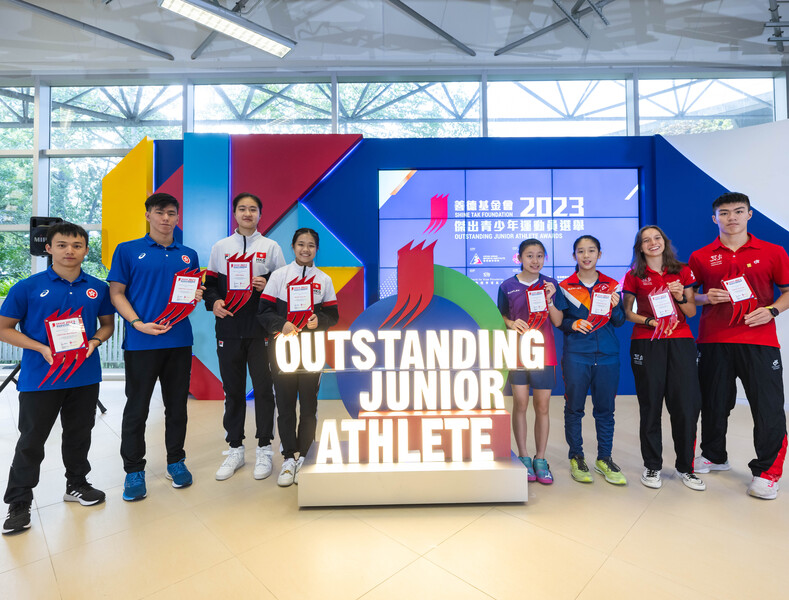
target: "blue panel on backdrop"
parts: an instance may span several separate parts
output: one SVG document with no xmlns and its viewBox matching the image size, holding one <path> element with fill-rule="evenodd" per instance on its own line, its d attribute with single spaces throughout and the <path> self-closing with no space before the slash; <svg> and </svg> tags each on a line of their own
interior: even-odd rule
<svg viewBox="0 0 789 600">
<path fill-rule="evenodd" d="M 286 263 L 292 262 L 295 257 L 291 245 L 293 233 L 300 227 L 298 216 L 298 204 L 292 208 L 267 232 L 266 236 L 279 244 L 283 252 Z M 320 264 L 320 256 L 318 259 Z"/>
<path fill-rule="evenodd" d="M 298 209 L 298 228 L 306 227 L 314 229 L 320 237 L 320 245 L 318 259 L 318 264 L 326 266 L 337 267 L 347 267 L 362 266 L 361 261 L 355 257 L 331 231 L 303 205 L 299 202 Z M 291 241 L 294 230 L 291 233 Z"/>
<path fill-rule="evenodd" d="M 198 252 L 201 266 L 207 266 L 211 248 L 215 242 L 227 236 L 229 232 L 229 213 L 228 209 L 230 188 L 229 147 L 229 136 L 225 134 L 188 134 L 184 135 L 184 243 Z"/>
<path fill-rule="evenodd" d="M 336 372 L 322 374 L 320 382 L 320 386 L 318 396 L 318 400 L 335 400 L 340 398 L 339 386 L 338 385 Z"/>
<path fill-rule="evenodd" d="M 184 134 L 183 208 L 184 243 L 198 252 L 201 268 L 207 267 L 211 248 L 215 242 L 227 236 L 229 228 L 229 136 L 222 134 Z M 210 371 L 218 376 L 219 371 L 216 353 L 215 319 L 213 314 L 200 305 L 190 316 L 194 337 L 193 353 Z"/>
<path fill-rule="evenodd" d="M 183 140 L 155 140 L 154 145 L 154 189 L 158 188 L 178 170 L 183 164 L 183 160 L 184 144 Z"/>
</svg>

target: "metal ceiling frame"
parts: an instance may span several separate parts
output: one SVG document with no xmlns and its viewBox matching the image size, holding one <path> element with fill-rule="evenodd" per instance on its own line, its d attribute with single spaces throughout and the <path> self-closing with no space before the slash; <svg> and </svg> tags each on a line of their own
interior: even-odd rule
<svg viewBox="0 0 789 600">
<path fill-rule="evenodd" d="M 455 38 L 444 30 L 439 27 L 425 17 L 408 6 L 400 0 L 386 0 L 392 5 L 413 18 L 426 27 L 430 29 L 454 45 L 465 53 L 471 56 L 476 56 L 476 52 L 472 49 Z"/>
<path fill-rule="evenodd" d="M 782 3 L 782 0 L 769 0 L 769 10 L 771 17 L 769 22 L 765 23 L 765 28 L 773 27 L 773 36 L 768 37 L 768 42 L 774 42 L 779 53 L 784 53 L 784 42 L 789 42 L 789 38 L 783 36 L 783 27 L 789 27 L 789 23 L 785 22 L 782 22 L 779 13 L 779 3 Z"/>
<path fill-rule="evenodd" d="M 128 46 L 170 61 L 174 61 L 174 56 L 171 54 L 136 41 L 116 34 L 61 14 L 30 3 L 23 0 L 0 0 L 5 2 L 77 28 Z"/>
<path fill-rule="evenodd" d="M 598 0 L 596 3 L 591 0 L 577 0 L 569 13 L 565 7 L 561 5 L 559 0 L 553 0 L 554 4 L 565 14 L 565 17 L 524 37 L 517 40 L 495 51 L 493 56 L 499 56 L 512 50 L 528 42 L 565 25 L 572 24 L 588 39 L 589 35 L 580 25 L 580 18 L 588 14 L 594 13 L 598 14 L 606 25 L 610 24 L 604 16 L 601 9 L 616 0 Z M 580 8 L 584 2 L 588 2 L 589 6 L 582 9 Z"/>
</svg>

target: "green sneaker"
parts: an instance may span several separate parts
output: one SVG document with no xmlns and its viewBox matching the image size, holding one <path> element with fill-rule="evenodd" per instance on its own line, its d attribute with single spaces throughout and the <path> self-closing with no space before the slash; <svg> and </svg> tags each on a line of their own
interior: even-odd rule
<svg viewBox="0 0 789 600">
<path fill-rule="evenodd" d="M 595 469 L 598 473 L 603 475 L 606 481 L 614 485 L 626 485 L 627 481 L 620 468 L 615 464 L 610 456 L 596 460 Z"/>
<path fill-rule="evenodd" d="M 582 483 L 592 483 L 593 479 L 589 471 L 589 469 L 583 456 L 577 455 L 570 459 L 571 476 L 575 480 Z"/>
</svg>

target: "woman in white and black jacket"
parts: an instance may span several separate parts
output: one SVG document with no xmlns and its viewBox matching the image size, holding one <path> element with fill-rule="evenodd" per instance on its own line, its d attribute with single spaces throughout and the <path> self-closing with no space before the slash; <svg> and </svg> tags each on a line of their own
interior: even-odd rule
<svg viewBox="0 0 789 600">
<path fill-rule="evenodd" d="M 272 338 L 278 335 L 298 335 L 301 330 L 288 317 L 297 322 L 309 312 L 309 316 L 302 326 L 310 330 L 326 330 L 338 322 L 337 300 L 331 278 L 313 265 L 319 245 L 318 232 L 308 228 L 301 228 L 294 233 L 292 244 L 295 260 L 272 274 L 261 296 L 257 318 Z M 273 364 L 274 382 L 278 415 L 278 428 L 282 444 L 284 461 L 278 480 L 278 485 L 285 487 L 298 482 L 298 472 L 314 439 L 317 423 L 317 398 L 320 382 L 320 373 L 283 373 Z M 300 304 L 296 306 L 296 297 L 306 283 L 310 284 L 311 302 L 306 302 L 303 293 L 299 299 Z M 296 406 L 298 398 L 300 410 L 297 429 Z M 291 304 L 289 308 L 289 286 L 291 290 Z"/>
<path fill-rule="evenodd" d="M 258 197 L 249 193 L 240 193 L 233 200 L 233 211 L 238 227 L 232 235 L 217 242 L 212 248 L 206 274 L 204 298 L 206 309 L 213 312 L 216 318 L 217 357 L 225 396 L 223 423 L 229 448 L 225 453 L 226 457 L 214 476 L 218 481 L 226 480 L 245 464 L 244 427 L 246 412 L 246 385 L 248 368 L 254 392 L 257 447 L 253 478 L 264 479 L 272 473 L 272 448 L 275 403 L 267 346 L 266 333 L 256 320 L 259 297 L 273 271 L 285 265 L 284 256 L 278 243 L 258 233 L 257 228 L 261 216 L 262 204 Z M 228 259 L 240 258 L 252 254 L 248 275 L 251 279 L 251 295 L 247 302 L 239 307 L 231 301 L 229 307 L 224 303 L 228 295 Z"/>
</svg>

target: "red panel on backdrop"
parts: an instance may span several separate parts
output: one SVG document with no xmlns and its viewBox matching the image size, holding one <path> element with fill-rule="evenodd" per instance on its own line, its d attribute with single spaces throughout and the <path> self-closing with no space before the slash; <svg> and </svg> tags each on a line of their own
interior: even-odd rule
<svg viewBox="0 0 789 600">
<path fill-rule="evenodd" d="M 183 231 L 183 216 L 184 212 L 183 207 L 183 166 L 181 166 L 154 192 L 159 193 L 168 193 L 172 195 L 178 200 L 181 205 L 181 210 L 179 210 L 179 220 L 178 225 Z"/>
<path fill-rule="evenodd" d="M 364 269 L 360 269 L 337 293 L 337 303 L 339 311 L 339 322 L 331 329 L 341 330 L 345 330 L 349 329 L 354 320 L 364 311 Z M 326 344 L 327 363 L 331 366 L 334 367 L 334 344 Z"/>
<path fill-rule="evenodd" d="M 258 228 L 264 234 L 335 165 L 363 138 L 359 134 L 253 134 L 253 135 L 231 135 L 231 198 L 242 191 L 252 193 L 262 198 L 264 209 Z M 238 225 L 231 216 L 231 231 Z"/>
<path fill-rule="evenodd" d="M 221 381 L 193 354 L 192 361 L 190 388 L 189 392 L 198 400 L 224 400 L 224 392 Z"/>
</svg>

